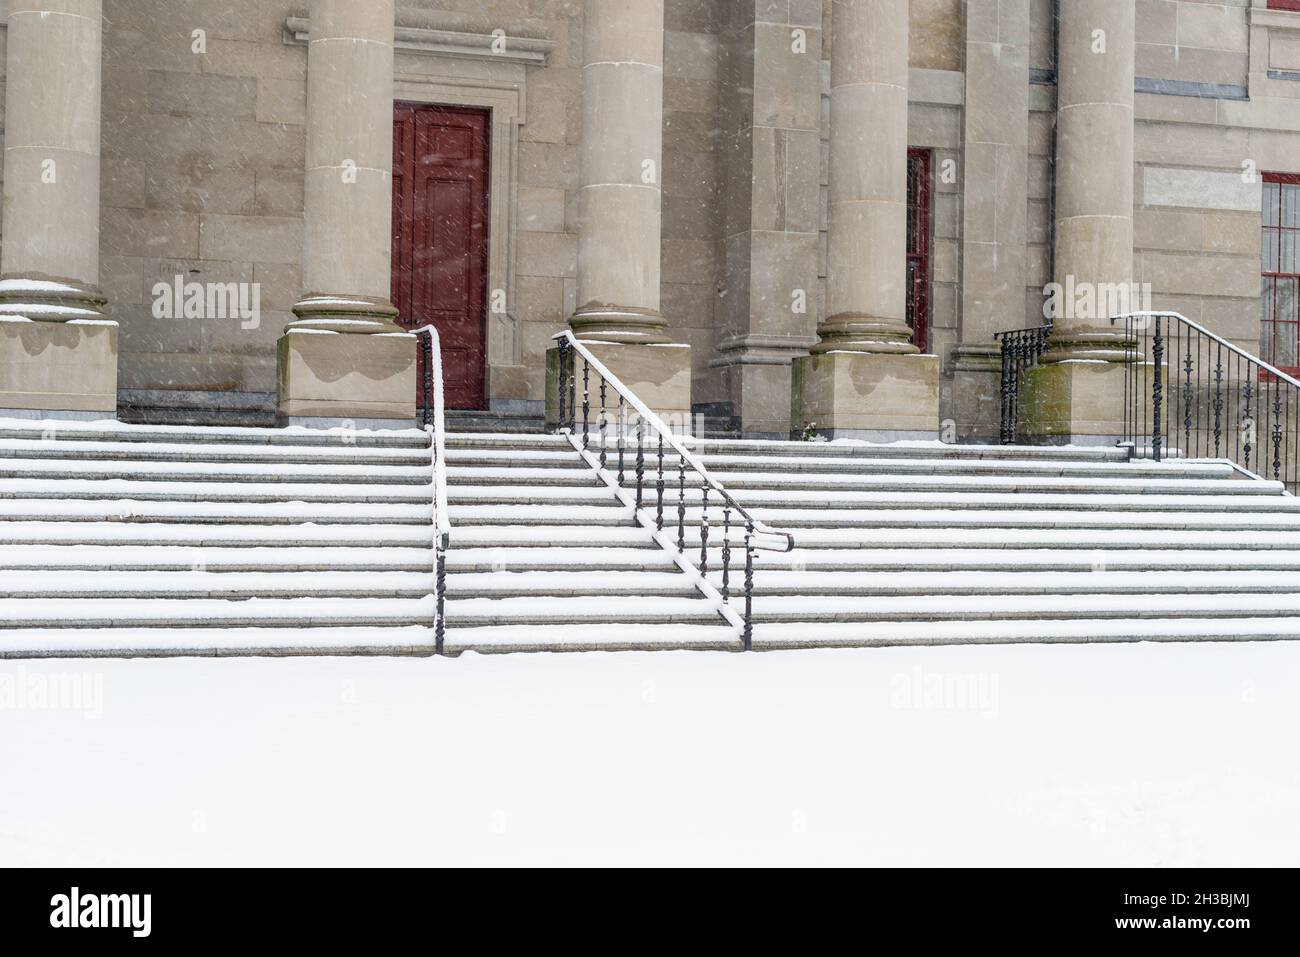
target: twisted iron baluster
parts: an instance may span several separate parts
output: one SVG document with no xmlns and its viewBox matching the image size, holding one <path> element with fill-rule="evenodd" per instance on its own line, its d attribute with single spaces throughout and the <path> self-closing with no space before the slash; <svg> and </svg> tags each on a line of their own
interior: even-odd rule
<svg viewBox="0 0 1300 957">
<path fill-rule="evenodd" d="M 644 448 L 643 444 L 644 432 L 644 422 L 638 415 L 637 432 L 637 449 L 635 469 L 636 479 L 636 510 L 638 511 L 642 508 L 643 492 L 644 464 Z"/>
<path fill-rule="evenodd" d="M 607 384 L 603 375 L 600 379 L 599 398 L 600 398 L 599 429 L 600 456 L 599 454 L 600 469 L 604 470 L 607 463 L 607 412 L 606 408 L 607 390 Z"/>
<path fill-rule="evenodd" d="M 583 401 L 582 405 L 583 415 L 583 447 L 586 451 L 589 447 L 590 430 L 589 426 L 590 398 L 589 379 L 590 367 L 589 362 L 584 358 L 583 383 Z"/>
<path fill-rule="evenodd" d="M 1281 415 L 1282 409 L 1281 402 L 1280 381 L 1275 380 L 1273 387 L 1273 424 L 1272 435 L 1274 452 L 1273 475 L 1275 481 L 1280 480 L 1281 472 L 1281 454 L 1282 432 Z"/>
<path fill-rule="evenodd" d="M 558 348 L 558 418 L 559 428 L 563 429 L 567 424 L 567 403 L 569 383 L 568 360 L 570 347 L 567 339 L 560 338 Z"/>
<path fill-rule="evenodd" d="M 684 455 L 679 453 L 679 490 L 678 513 L 678 539 L 677 544 L 679 553 L 684 552 L 685 546 L 685 460 Z"/>
<path fill-rule="evenodd" d="M 1243 467 L 1249 472 L 1251 454 L 1253 445 L 1252 438 L 1257 424 L 1251 413 L 1251 406 L 1253 394 L 1253 371 L 1249 363 L 1247 366 L 1248 376 L 1243 387 L 1245 409 L 1244 430 L 1244 439 L 1242 448 L 1244 458 Z"/>
<path fill-rule="evenodd" d="M 731 554 L 730 540 L 731 518 L 731 509 L 729 503 L 724 501 L 724 533 L 722 543 L 722 582 L 721 593 L 724 603 L 729 603 L 730 597 L 730 574 L 729 570 Z"/>
<path fill-rule="evenodd" d="M 663 462 L 663 437 L 661 433 L 658 438 L 658 459 L 656 489 L 657 499 L 657 516 L 656 520 L 657 528 L 660 532 L 664 528 L 663 517 L 664 493 L 665 488 Z"/>
<path fill-rule="evenodd" d="M 441 656 L 444 652 L 445 626 L 446 563 L 445 558 L 445 551 L 441 544 L 437 544 L 435 554 L 435 653 Z"/>
<path fill-rule="evenodd" d="M 626 430 L 625 411 L 625 402 L 621 392 L 619 396 L 618 412 L 619 424 L 617 445 L 618 457 L 618 468 L 617 479 L 619 487 L 623 487 L 625 474 L 625 434 Z"/>
<path fill-rule="evenodd" d="M 1184 414 L 1183 421 L 1185 438 L 1183 456 L 1186 457 L 1192 455 L 1191 446 L 1192 408 L 1195 397 L 1195 392 L 1191 381 L 1191 377 L 1194 367 L 1191 349 L 1192 336 L 1189 331 L 1186 337 L 1187 347 L 1184 363 L 1184 379 L 1183 388 Z"/>
<path fill-rule="evenodd" d="M 1153 420 L 1151 437 L 1152 441 L 1153 459 L 1157 462 L 1161 461 L 1161 408 L 1163 399 L 1162 364 L 1164 351 L 1161 324 L 1161 318 L 1158 314 L 1154 319 L 1153 353 L 1154 367 L 1153 371 L 1152 400 Z"/>
<path fill-rule="evenodd" d="M 705 484 L 703 490 L 703 507 L 701 531 L 701 549 L 700 570 L 701 576 L 707 578 L 708 568 L 708 551 L 709 529 L 708 507 L 709 487 Z"/>
<path fill-rule="evenodd" d="M 746 557 L 744 583 L 745 597 L 744 624 L 742 634 L 744 651 L 752 651 L 753 619 L 752 609 L 753 587 L 753 564 L 754 552 L 752 546 L 752 542 L 754 531 L 752 520 L 747 520 L 746 524 L 745 547 Z"/>
<path fill-rule="evenodd" d="M 1212 405 L 1214 416 L 1214 457 L 1220 457 L 1222 429 L 1222 414 L 1223 406 L 1222 387 L 1223 377 L 1222 354 L 1222 345 L 1217 345 L 1216 350 L 1215 381 L 1215 391 Z"/>
<path fill-rule="evenodd" d="M 1010 345 L 1006 333 L 1001 340 L 1001 409 L 1000 442 L 1004 445 L 1011 444 L 1011 438 L 1009 426 L 1009 418 L 1012 399 L 1012 375 Z"/>
</svg>

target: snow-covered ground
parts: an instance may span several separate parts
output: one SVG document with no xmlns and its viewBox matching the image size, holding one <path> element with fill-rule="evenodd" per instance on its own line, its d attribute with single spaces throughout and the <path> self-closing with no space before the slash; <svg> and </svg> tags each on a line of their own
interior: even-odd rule
<svg viewBox="0 0 1300 957">
<path fill-rule="evenodd" d="M 904 648 L 741 655 L 714 653 L 464 656 L 457 660 L 372 659 L 0 661 L 0 864 L 847 864 L 1295 865 L 1300 859 L 1300 643 Z"/>
</svg>

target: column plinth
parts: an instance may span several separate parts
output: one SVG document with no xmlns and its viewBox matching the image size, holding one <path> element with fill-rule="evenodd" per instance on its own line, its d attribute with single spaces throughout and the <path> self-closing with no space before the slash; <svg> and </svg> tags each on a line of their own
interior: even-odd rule
<svg viewBox="0 0 1300 957">
<path fill-rule="evenodd" d="M 361 419 L 376 427 L 411 425 L 416 415 L 416 338 L 397 326 L 398 311 L 391 302 L 394 21 L 394 0 L 311 0 L 308 49 L 306 169 L 304 195 L 303 295 L 293 308 L 294 316 L 278 344 L 279 393 L 278 418 L 284 424 L 327 426 Z"/>
<path fill-rule="evenodd" d="M 817 328 L 819 340 L 809 355 L 795 360 L 792 377 L 794 432 L 812 429 L 823 435 L 873 439 L 934 438 L 938 430 L 938 360 L 920 355 L 906 321 L 906 282 L 909 4 L 904 0 L 839 0 L 832 7 L 827 317 Z"/>
<path fill-rule="evenodd" d="M 117 370 L 117 325 L 104 315 L 105 299 L 99 287 L 100 153 L 102 17 L 101 0 L 11 0 L 8 13 L 4 153 L 4 241 L 0 264 L 0 414 L 45 414 L 77 418 L 108 418 L 116 414 Z"/>
</svg>

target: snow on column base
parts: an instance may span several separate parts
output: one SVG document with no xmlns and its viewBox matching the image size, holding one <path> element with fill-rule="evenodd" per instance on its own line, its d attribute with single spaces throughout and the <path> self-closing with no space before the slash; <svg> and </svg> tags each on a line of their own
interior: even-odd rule
<svg viewBox="0 0 1300 957">
<path fill-rule="evenodd" d="M 0 324 L 0 408 L 6 416 L 74 418 L 96 419 L 116 417 L 117 391 L 118 326 L 116 322 L 102 319 L 47 322 L 7 316 Z"/>
<path fill-rule="evenodd" d="M 828 352 L 794 359 L 792 381 L 792 422 L 795 435 L 809 429 L 831 437 L 869 439 L 874 441 L 937 440 L 939 427 L 939 361 L 937 356 L 854 352 Z"/>
<path fill-rule="evenodd" d="M 278 342 L 278 387 L 277 422 L 327 428 L 363 420 L 365 428 L 378 421 L 381 428 L 408 428 L 415 425 L 417 393 L 416 336 L 403 332 L 356 335 L 289 327 Z"/>
</svg>

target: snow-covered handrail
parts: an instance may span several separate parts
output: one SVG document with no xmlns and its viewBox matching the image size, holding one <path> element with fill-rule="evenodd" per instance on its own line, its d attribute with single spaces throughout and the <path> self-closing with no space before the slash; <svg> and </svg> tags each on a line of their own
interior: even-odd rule
<svg viewBox="0 0 1300 957">
<path fill-rule="evenodd" d="M 644 518 L 658 536 L 667 539 L 664 519 L 666 478 L 674 469 L 671 463 L 665 468 L 665 452 L 677 457 L 677 521 L 675 549 L 679 557 L 686 558 L 686 474 L 692 473 L 702 496 L 699 559 L 695 566 L 701 577 L 701 587 L 712 592 L 709 576 L 710 496 L 716 495 L 716 508 L 722 512 L 721 587 L 717 594 L 726 615 L 731 616 L 731 549 L 733 524 L 741 527 L 745 557 L 743 587 L 744 603 L 741 636 L 747 651 L 752 645 L 753 552 L 758 549 L 788 552 L 794 548 L 793 535 L 772 528 L 756 518 L 710 475 L 704 464 L 679 441 L 667 424 L 623 383 L 568 329 L 552 337 L 558 343 L 558 421 L 560 431 L 569 434 L 585 455 L 589 453 L 592 434 L 592 373 L 596 376 L 598 452 L 591 460 L 621 493 L 624 485 L 629 438 L 629 411 L 635 414 L 635 499 L 628 499 L 640 521 L 642 509 L 653 510 L 654 519 Z M 615 410 L 617 417 L 617 478 L 607 469 L 610 451 L 606 439 L 610 413 L 608 402 L 611 389 L 617 399 Z M 656 462 L 649 468 L 654 474 L 653 487 L 646 476 L 647 445 Z M 581 382 L 579 387 L 578 358 L 582 359 Z M 579 388 L 581 392 L 581 423 L 578 417 Z"/>
<path fill-rule="evenodd" d="M 444 393 L 440 336 L 432 324 L 411 330 L 420 335 L 423 353 L 422 409 L 423 427 L 429 433 L 433 483 L 432 511 L 435 557 L 435 653 L 442 654 L 445 634 L 446 551 L 449 547 L 451 533 L 447 500 L 447 480 L 446 475 Z"/>
<path fill-rule="evenodd" d="M 1294 493 L 1300 490 L 1300 380 L 1177 312 L 1141 311 L 1113 317 L 1110 324 L 1124 328 L 1122 347 L 1128 354 L 1124 401 L 1124 441 L 1136 455 L 1148 455 L 1157 461 L 1172 454 L 1186 458 L 1228 459 L 1249 472 L 1281 481 Z"/>
</svg>

